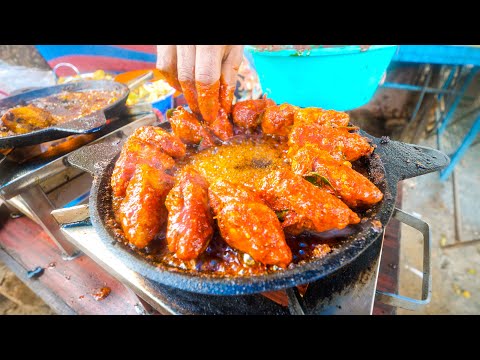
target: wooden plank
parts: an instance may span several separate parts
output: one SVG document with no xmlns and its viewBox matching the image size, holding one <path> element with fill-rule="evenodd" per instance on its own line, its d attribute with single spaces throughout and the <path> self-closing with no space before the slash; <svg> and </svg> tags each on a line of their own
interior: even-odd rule
<svg viewBox="0 0 480 360">
<path fill-rule="evenodd" d="M 8 265 L 14 260 L 18 265 L 15 272 L 21 275 L 22 269 L 25 275 L 20 277 L 23 281 L 26 277 L 26 271 L 31 270 L 39 266 L 45 268 L 44 274 L 37 279 L 25 283 L 41 296 L 47 297 L 46 301 L 53 300 L 52 307 L 62 313 L 91 314 L 136 314 L 135 305 L 139 303 L 137 297 L 121 283 L 105 271 L 91 259 L 84 255 L 78 257 L 72 260 L 64 260 L 51 239 L 43 232 L 39 226 L 27 217 L 23 217 L 15 219 L 10 219 L 3 216 L 0 222 L 0 247 L 11 259 Z M 93 294 L 104 286 L 110 287 L 112 293 L 103 300 L 96 301 Z M 65 306 L 61 306 L 62 302 L 67 305 L 70 311 Z M 44 287 L 40 292 L 39 287 Z"/>
</svg>

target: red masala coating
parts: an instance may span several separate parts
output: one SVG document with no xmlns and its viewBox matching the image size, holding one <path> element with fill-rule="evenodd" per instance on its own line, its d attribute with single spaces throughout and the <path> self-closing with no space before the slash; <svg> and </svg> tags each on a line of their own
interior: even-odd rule
<svg viewBox="0 0 480 360">
<path fill-rule="evenodd" d="M 315 145 L 307 143 L 301 148 L 288 154 L 291 161 L 292 171 L 303 176 L 313 172 L 326 178 L 333 188 L 333 194 L 339 196 L 349 207 L 366 206 L 371 206 L 382 200 L 383 194 L 371 181 L 364 176 L 342 162 L 333 158 L 330 154 L 323 150 L 319 150 Z M 331 187 L 327 184 L 323 184 L 321 179 L 316 180 L 325 190 L 330 191 Z"/>
<path fill-rule="evenodd" d="M 219 96 L 220 86 L 220 82 L 219 80 L 212 84 L 204 84 L 200 82 L 196 81 L 197 98 L 200 111 L 204 121 L 208 124 L 211 124 L 216 118 L 220 108 L 220 100 Z"/>
<path fill-rule="evenodd" d="M 339 199 L 321 188 L 317 187 L 293 172 L 289 170 L 277 170 L 267 175 L 262 181 L 259 189 L 266 204 L 276 211 L 288 211 L 283 225 L 286 231 L 293 230 L 292 232 L 296 233 L 304 229 L 320 232 L 335 229 L 344 229 L 347 225 L 359 223 L 360 219 L 357 214 L 352 211 Z M 288 228 L 293 225 L 295 228 Z"/>
<path fill-rule="evenodd" d="M 175 109 L 169 119 L 174 134 L 185 143 L 190 145 L 202 143 L 205 146 L 210 146 L 214 145 L 214 140 L 208 131 L 193 114 L 189 112 L 184 108 L 180 106 Z"/>
<path fill-rule="evenodd" d="M 132 136 L 153 146 L 157 146 L 166 153 L 166 154 L 176 158 L 179 158 L 184 156 L 186 152 L 186 147 L 180 138 L 171 133 L 166 131 L 161 128 L 152 126 L 143 126 L 137 129 L 136 129 Z"/>
<path fill-rule="evenodd" d="M 267 107 L 275 105 L 274 100 L 266 99 L 260 99 L 256 100 L 248 100 L 236 103 L 233 107 L 232 113 L 233 121 L 237 126 L 247 129 L 254 128 L 260 124 L 261 120 L 260 116 Z"/>
<path fill-rule="evenodd" d="M 233 126 L 228 118 L 227 114 L 223 108 L 220 108 L 218 114 L 217 118 L 209 125 L 209 128 L 220 140 L 225 141 L 229 139 L 234 135 L 233 130 Z"/>
<path fill-rule="evenodd" d="M 289 133 L 294 122 L 294 117 L 296 112 L 298 108 L 289 104 L 282 104 L 280 105 L 270 106 L 265 109 L 261 122 L 262 130 L 265 134 L 284 136 L 288 136 Z"/>
<path fill-rule="evenodd" d="M 112 174 L 111 183 L 114 197 L 124 197 L 128 184 L 134 173 L 138 165 L 145 164 L 161 171 L 171 169 L 175 164 L 173 158 L 163 152 L 160 148 L 144 142 L 133 136 L 130 136 L 122 148 L 119 158 L 116 163 Z"/>
<path fill-rule="evenodd" d="M 172 187 L 174 179 L 162 171 L 145 164 L 137 165 L 134 175 L 129 184 L 126 191 L 126 195 L 118 210 L 117 217 L 119 219 L 126 238 L 131 244 L 140 249 L 144 248 L 153 240 L 167 220 L 167 210 L 165 206 L 165 198 Z"/>
<path fill-rule="evenodd" d="M 208 185 L 204 178 L 193 169 L 188 169 L 180 174 L 176 181 L 175 185 L 166 198 L 165 204 L 168 211 L 168 221 L 166 238 L 169 250 L 175 253 L 178 258 L 184 260 L 191 260 L 197 258 L 206 248 L 213 234 L 213 219 L 208 201 Z"/>
<path fill-rule="evenodd" d="M 361 157 L 370 154 L 374 149 L 367 140 L 358 133 L 351 133 L 345 128 L 337 128 L 329 126 L 323 126 L 315 124 L 302 124 L 294 127 L 289 136 L 288 145 L 292 148 L 299 148 L 308 143 L 314 144 L 320 149 L 327 151 L 335 158 L 339 160 L 355 161 Z"/>
<path fill-rule="evenodd" d="M 229 86 L 224 80 L 222 76 L 220 79 L 220 85 L 219 96 L 220 104 L 221 108 L 223 108 L 227 114 L 227 115 L 231 113 L 232 108 L 232 104 L 234 97 L 234 92 L 235 88 L 231 86 Z"/>
<path fill-rule="evenodd" d="M 200 115 L 200 110 L 197 97 L 197 91 L 195 86 L 195 82 L 192 80 L 186 80 L 184 81 L 180 81 L 180 84 L 182 88 L 183 92 L 183 94 L 191 111 L 195 114 Z"/>
<path fill-rule="evenodd" d="M 285 268 L 292 260 L 292 253 L 286 242 L 280 223 L 274 211 L 267 206 L 251 191 L 241 186 L 235 186 L 227 181 L 219 181 L 211 186 L 209 190 L 210 203 L 215 213 L 219 229 L 223 239 L 234 248 L 247 253 L 255 260 L 265 264 L 276 265 Z"/>
<path fill-rule="evenodd" d="M 294 120 L 295 125 L 306 124 L 330 125 L 341 126 L 348 126 L 350 119 L 349 115 L 346 113 L 333 110 L 326 110 L 319 108 L 315 108 L 312 107 L 300 109 L 295 113 Z"/>
</svg>

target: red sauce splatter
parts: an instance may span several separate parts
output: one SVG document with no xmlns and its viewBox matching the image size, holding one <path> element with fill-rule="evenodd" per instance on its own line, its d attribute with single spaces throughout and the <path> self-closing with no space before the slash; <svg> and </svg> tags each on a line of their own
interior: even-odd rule
<svg viewBox="0 0 480 360">
<path fill-rule="evenodd" d="M 92 294 L 92 295 L 96 301 L 100 301 L 104 299 L 110 294 L 111 290 L 109 287 L 102 287 L 102 288 L 93 293 Z"/>
</svg>

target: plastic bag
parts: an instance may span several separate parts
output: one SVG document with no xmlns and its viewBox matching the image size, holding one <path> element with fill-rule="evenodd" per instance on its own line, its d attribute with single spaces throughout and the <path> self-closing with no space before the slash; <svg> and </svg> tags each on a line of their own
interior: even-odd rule
<svg viewBox="0 0 480 360">
<path fill-rule="evenodd" d="M 22 89 L 52 86 L 56 84 L 56 78 L 51 70 L 42 70 L 34 68 L 12 65 L 0 60 L 0 98 L 10 95 L 12 93 Z"/>
</svg>

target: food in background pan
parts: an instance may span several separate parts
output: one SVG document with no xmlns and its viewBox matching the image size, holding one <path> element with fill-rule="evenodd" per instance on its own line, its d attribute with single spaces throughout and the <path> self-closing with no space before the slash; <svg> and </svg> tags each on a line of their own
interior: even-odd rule
<svg viewBox="0 0 480 360">
<path fill-rule="evenodd" d="M 33 100 L 25 104 L 20 104 L 16 107 L 5 109 L 0 109 L 0 136 L 9 136 L 27 133 L 70 121 L 71 120 L 87 116 L 113 103 L 122 95 L 118 91 L 86 90 L 88 91 L 70 92 L 63 92 L 53 95 Z"/>
</svg>

